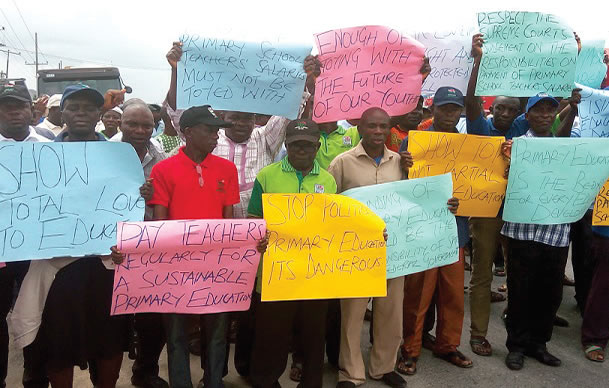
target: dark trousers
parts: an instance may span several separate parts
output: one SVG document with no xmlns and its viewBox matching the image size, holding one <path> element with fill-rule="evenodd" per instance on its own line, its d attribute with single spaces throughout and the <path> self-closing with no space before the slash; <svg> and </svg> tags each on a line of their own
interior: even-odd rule
<svg viewBox="0 0 609 388">
<path fill-rule="evenodd" d="M 341 325 L 340 306 L 340 300 L 334 299 L 328 301 L 328 308 L 326 316 L 326 355 L 330 364 L 337 368 L 338 368 L 338 360 L 340 348 L 340 329 Z M 303 364 L 302 339 L 300 334 L 301 324 L 296 320 L 293 334 L 294 336 L 292 346 L 293 351 L 292 356 L 293 364 Z M 372 338 L 372 330 L 370 330 L 370 338 Z M 372 327 L 372 321 L 370 327 Z"/>
<path fill-rule="evenodd" d="M 586 304 L 582 326 L 582 343 L 584 346 L 595 345 L 605 348 L 609 339 L 609 238 L 594 234 L 593 239 L 592 250 L 597 262 Z"/>
<path fill-rule="evenodd" d="M 6 318 L 13 305 L 18 290 L 29 267 L 29 261 L 7 263 L 5 268 L 0 269 L 0 387 L 3 387 L 6 379 L 8 366 L 8 351 L 9 343 L 8 328 Z M 33 344 L 24 349 L 24 364 L 23 383 L 25 388 L 39 388 L 48 386 L 48 382 L 42 361 L 38 357 L 39 351 L 30 351 L 35 348 Z"/>
<path fill-rule="evenodd" d="M 158 376 L 159 370 L 158 361 L 166 341 L 162 315 L 157 313 L 142 313 L 134 315 L 134 330 L 137 332 L 138 344 L 135 361 L 132 367 L 133 376 Z"/>
<path fill-rule="evenodd" d="M 303 363 L 302 378 L 299 387 L 306 388 L 321 388 L 323 375 L 326 317 L 328 301 L 324 300 L 305 300 L 299 301 L 261 302 L 258 307 L 256 313 L 254 346 L 252 354 L 250 376 L 253 386 L 257 388 L 270 388 L 279 386 L 278 380 L 285 370 L 295 321 L 300 323 L 300 336 L 302 345 Z"/>
<path fill-rule="evenodd" d="M 250 375 L 250 362 L 253 348 L 253 344 L 255 332 L 255 323 L 257 307 L 260 303 L 260 293 L 253 292 L 249 310 L 236 313 L 237 317 L 238 325 L 235 347 L 234 360 L 235 368 L 240 375 L 245 377 Z"/>
<path fill-rule="evenodd" d="M 588 210 L 582 219 L 577 222 L 572 224 L 571 230 L 572 250 L 572 263 L 574 275 L 575 287 L 575 298 L 581 314 L 583 315 L 586 304 L 586 300 L 590 289 L 596 263 L 596 259 L 591 250 L 593 236 L 592 227 L 592 210 Z"/>
<path fill-rule="evenodd" d="M 507 278 L 508 292 L 508 301 L 506 326 L 508 335 L 506 345 L 509 351 L 517 351 L 522 352 L 528 349 L 545 348 L 545 344 L 550 340 L 552 335 L 554 318 L 562 300 L 564 270 L 568 254 L 568 247 L 555 247 L 532 241 L 523 241 L 510 238 L 508 244 Z"/>
</svg>

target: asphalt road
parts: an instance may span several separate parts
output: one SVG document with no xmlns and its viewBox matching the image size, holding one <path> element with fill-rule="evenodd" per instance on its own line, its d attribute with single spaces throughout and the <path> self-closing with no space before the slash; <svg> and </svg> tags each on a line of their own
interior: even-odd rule
<svg viewBox="0 0 609 388">
<path fill-rule="evenodd" d="M 572 287 L 565 287 L 563 301 L 558 314 L 570 321 L 570 328 L 555 328 L 553 339 L 548 345 L 549 350 L 563 361 L 563 366 L 556 368 L 545 366 L 533 359 L 526 359 L 523 370 L 516 372 L 507 369 L 503 361 L 507 353 L 505 346 L 506 332 L 500 317 L 506 302 L 493 304 L 488 339 L 495 350 L 491 357 L 481 357 L 472 353 L 469 344 L 469 302 L 466 294 L 466 313 L 460 350 L 474 360 L 474 367 L 470 369 L 460 369 L 446 362 L 432 357 L 431 353 L 424 349 L 418 364 L 417 375 L 407 378 L 408 386 L 412 388 L 427 387 L 514 387 L 532 388 L 551 387 L 609 387 L 609 363 L 594 363 L 585 359 L 580 343 L 580 334 L 581 320 L 573 297 L 574 291 Z M 9 358 L 9 367 L 7 387 L 21 387 L 22 359 L 21 352 L 11 347 Z M 130 387 L 131 367 L 132 361 L 125 357 L 117 387 L 122 388 Z M 247 382 L 239 376 L 231 364 L 229 375 L 224 379 L 227 388 L 248 386 Z M 81 371 L 76 367 L 74 387 L 92 387 L 87 371 Z M 335 387 L 337 380 L 337 371 L 327 364 L 324 376 L 324 387 Z M 194 387 L 202 375 L 199 358 L 191 356 L 191 367 Z M 366 358 L 370 347 L 368 339 L 368 323 L 366 322 L 362 335 L 362 345 Z M 280 380 L 281 386 L 295 388 L 296 384 L 288 379 L 288 368 Z M 160 376 L 167 379 L 166 353 L 162 354 Z M 368 380 L 366 387 L 381 387 L 386 386 L 379 382 Z M 505 278 L 495 277 L 493 287 L 495 289 L 504 282 Z M 571 275 L 571 267 L 569 262 L 567 272 Z M 466 284 L 469 280 L 469 273 L 466 273 Z"/>
</svg>

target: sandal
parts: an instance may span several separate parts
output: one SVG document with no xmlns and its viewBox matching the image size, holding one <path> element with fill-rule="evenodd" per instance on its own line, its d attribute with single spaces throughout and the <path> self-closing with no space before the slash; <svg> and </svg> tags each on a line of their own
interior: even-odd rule
<svg viewBox="0 0 609 388">
<path fill-rule="evenodd" d="M 492 349 L 491 345 L 486 338 L 472 337 L 470 340 L 470 345 L 473 352 L 478 355 L 483 356 L 492 356 Z"/>
<path fill-rule="evenodd" d="M 443 354 L 434 353 L 433 355 L 436 357 L 451 363 L 452 364 L 461 368 L 469 368 L 473 367 L 473 362 L 458 350 L 456 350 L 451 352 Z"/>
<path fill-rule="evenodd" d="M 504 277 L 506 276 L 505 267 L 495 267 L 494 271 L 494 275 L 500 277 Z"/>
<path fill-rule="evenodd" d="M 422 335 L 422 347 L 429 350 L 433 351 L 435 347 L 436 337 L 428 332 Z"/>
<path fill-rule="evenodd" d="M 401 357 L 397 364 L 396 369 L 400 374 L 411 376 L 416 374 L 417 369 L 416 364 L 418 360 L 418 357 L 410 357 L 408 356 L 404 358 Z"/>
<path fill-rule="evenodd" d="M 290 380 L 297 382 L 300 382 L 302 377 L 302 368 L 301 364 L 296 363 L 291 366 L 291 367 L 289 375 Z"/>
<path fill-rule="evenodd" d="M 506 296 L 502 294 L 497 292 L 491 291 L 491 303 L 493 303 L 502 302 L 506 300 Z"/>
<path fill-rule="evenodd" d="M 507 284 L 502 284 L 504 285 L 499 286 L 497 290 L 498 292 L 502 292 L 503 293 L 507 292 Z"/>
<path fill-rule="evenodd" d="M 584 350 L 586 358 L 592 361 L 597 362 L 604 362 L 604 350 L 602 347 L 594 345 L 589 345 L 591 346 L 587 346 Z"/>
</svg>

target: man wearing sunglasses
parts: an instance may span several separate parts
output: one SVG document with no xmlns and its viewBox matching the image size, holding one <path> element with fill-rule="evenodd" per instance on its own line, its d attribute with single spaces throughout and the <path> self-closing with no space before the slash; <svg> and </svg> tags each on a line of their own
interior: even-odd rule
<svg viewBox="0 0 609 388">
<path fill-rule="evenodd" d="M 199 219 L 214 219 L 233 218 L 233 205 L 240 203 L 239 186 L 236 166 L 232 162 L 211 154 L 218 143 L 218 130 L 231 125 L 216 116 L 209 105 L 188 108 L 182 115 L 179 123 L 185 138 L 186 145 L 180 148 L 178 154 L 155 165 L 151 173 L 155 192 L 147 205 L 154 206 L 154 220 Z M 226 353 L 226 335 L 228 324 L 228 313 L 202 314 L 201 319 L 207 344 L 204 386 L 210 388 L 223 387 L 222 378 Z M 191 388 L 189 353 L 185 323 L 187 314 L 166 314 L 165 319 L 167 338 L 169 377 L 171 387 Z"/>
</svg>

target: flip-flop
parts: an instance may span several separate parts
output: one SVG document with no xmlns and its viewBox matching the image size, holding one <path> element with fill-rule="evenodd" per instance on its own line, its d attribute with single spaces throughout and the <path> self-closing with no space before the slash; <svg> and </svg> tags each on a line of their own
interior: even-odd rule
<svg viewBox="0 0 609 388">
<path fill-rule="evenodd" d="M 491 356 L 492 354 L 492 349 L 491 344 L 485 339 L 487 338 L 471 338 L 470 341 L 470 345 L 473 352 L 478 355 L 483 356 Z"/>
<path fill-rule="evenodd" d="M 506 300 L 506 296 L 498 292 L 491 291 L 491 303 L 493 303 L 502 302 Z"/>
<path fill-rule="evenodd" d="M 289 376 L 290 380 L 297 382 L 301 382 L 302 372 L 302 366 L 299 364 L 293 364 L 290 370 Z"/>
<path fill-rule="evenodd" d="M 448 353 L 440 354 L 434 353 L 433 355 L 436 357 L 446 361 L 458 367 L 463 368 L 469 368 L 473 367 L 473 362 L 459 351 L 457 350 Z M 469 361 L 469 363 L 466 362 Z"/>
<path fill-rule="evenodd" d="M 588 359 L 595 362 L 604 362 L 604 350 L 602 347 L 594 345 L 590 345 L 590 346 L 585 347 L 584 351 L 587 359 Z M 596 356 L 594 358 L 593 353 L 596 352 Z"/>
</svg>

